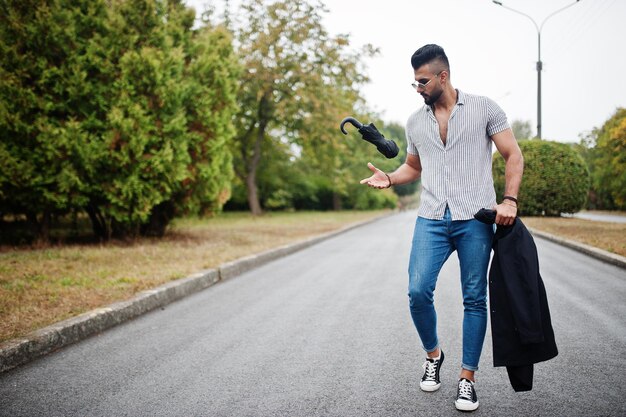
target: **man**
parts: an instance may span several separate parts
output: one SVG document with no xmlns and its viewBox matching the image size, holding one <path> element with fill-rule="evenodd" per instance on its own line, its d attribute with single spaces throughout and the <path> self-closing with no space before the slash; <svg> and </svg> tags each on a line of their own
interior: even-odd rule
<svg viewBox="0 0 626 417">
<path fill-rule="evenodd" d="M 408 143 L 406 160 L 396 171 L 387 174 L 368 163 L 373 175 L 360 182 L 380 189 L 421 179 L 422 183 L 421 200 L 415 227 L 409 265 L 409 300 L 411 315 L 427 356 L 419 387 L 424 391 L 437 391 L 441 385 L 439 376 L 444 357 L 437 335 L 437 318 L 433 301 L 437 277 L 444 263 L 453 251 L 457 250 L 460 266 L 464 310 L 463 327 L 463 355 L 455 405 L 458 410 L 472 411 L 478 408 L 474 374 L 477 370 L 486 330 L 487 318 L 486 295 L 487 281 L 486 276 L 490 257 L 493 226 L 476 221 L 473 216 L 482 208 L 495 208 L 497 225 L 512 225 L 517 214 L 517 196 L 523 171 L 523 157 L 504 113 L 497 104 L 488 98 L 464 93 L 452 86 L 450 66 L 445 52 L 440 46 L 429 44 L 417 50 L 411 58 L 415 81 L 412 85 L 423 98 L 425 105 L 410 116 L 405 128 Z M 492 154 L 493 143 L 506 162 L 505 174 L 506 182 L 504 195 L 498 205 L 494 189 L 491 168 Z"/>
</svg>

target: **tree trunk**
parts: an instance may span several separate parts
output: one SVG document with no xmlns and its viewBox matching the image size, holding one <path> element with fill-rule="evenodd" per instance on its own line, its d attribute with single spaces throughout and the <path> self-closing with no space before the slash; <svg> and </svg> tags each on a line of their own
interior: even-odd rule
<svg viewBox="0 0 626 417">
<path fill-rule="evenodd" d="M 332 202 L 333 208 L 334 211 L 338 211 L 342 210 L 342 203 L 341 196 L 339 193 L 335 192 L 333 192 L 333 198 Z"/>
<path fill-rule="evenodd" d="M 256 176 L 258 167 L 261 157 L 262 142 L 265 135 L 265 128 L 267 124 L 262 121 L 257 131 L 257 135 L 253 151 L 253 154 L 248 167 L 248 172 L 246 178 L 247 196 L 250 210 L 252 215 L 257 216 L 263 213 L 260 202 L 256 180 Z"/>
<path fill-rule="evenodd" d="M 44 210 L 40 220 L 36 213 L 31 212 L 27 213 L 27 221 L 32 234 L 36 245 L 46 244 L 49 243 L 49 234 L 51 219 L 51 214 L 48 210 Z"/>
<path fill-rule="evenodd" d="M 52 220 L 52 216 L 49 210 L 44 210 L 40 224 L 39 234 L 38 235 L 37 240 L 42 243 L 48 243 L 50 238 L 50 229 Z"/>
<path fill-rule="evenodd" d="M 152 208 L 150 216 L 147 222 L 141 225 L 140 230 L 141 236 L 158 237 L 163 237 L 170 222 L 173 218 L 175 213 L 175 207 L 171 201 L 165 201 Z"/>
<path fill-rule="evenodd" d="M 255 216 L 261 215 L 263 212 L 260 203 L 256 181 L 256 172 L 252 172 L 248 174 L 246 180 L 247 194 L 249 206 L 252 215 Z"/>
<path fill-rule="evenodd" d="M 92 227 L 93 232 L 96 237 L 102 241 L 107 241 L 110 237 L 110 233 L 107 227 L 106 222 L 104 218 L 101 214 L 97 207 L 90 203 L 85 209 L 91 221 Z"/>
</svg>

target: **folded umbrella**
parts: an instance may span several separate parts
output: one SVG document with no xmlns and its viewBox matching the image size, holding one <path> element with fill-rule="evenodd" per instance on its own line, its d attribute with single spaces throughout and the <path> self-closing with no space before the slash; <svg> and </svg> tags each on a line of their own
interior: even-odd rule
<svg viewBox="0 0 626 417">
<path fill-rule="evenodd" d="M 340 123 L 340 129 L 344 135 L 348 135 L 344 127 L 345 123 L 350 123 L 357 128 L 363 139 L 375 145 L 378 151 L 386 157 L 390 159 L 395 157 L 399 154 L 399 149 L 397 145 L 394 141 L 385 139 L 384 135 L 378 131 L 374 124 L 364 125 L 354 118 L 352 117 L 347 117 Z"/>
</svg>

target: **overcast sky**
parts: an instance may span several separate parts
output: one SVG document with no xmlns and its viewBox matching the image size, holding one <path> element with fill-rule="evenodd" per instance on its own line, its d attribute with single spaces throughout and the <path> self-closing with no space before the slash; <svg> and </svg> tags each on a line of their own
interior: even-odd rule
<svg viewBox="0 0 626 417">
<path fill-rule="evenodd" d="M 511 120 L 529 120 L 535 131 L 537 120 L 537 30 L 530 19 L 494 4 L 489 0 L 324 0 L 329 10 L 325 20 L 326 29 L 333 34 L 348 33 L 354 46 L 370 43 L 382 51 L 377 58 L 366 61 L 371 82 L 362 92 L 371 108 L 380 113 L 384 121 L 395 121 L 404 124 L 411 113 L 424 103 L 410 85 L 414 78 L 409 58 L 417 48 L 428 43 L 436 43 L 444 47 L 450 61 L 452 85 L 466 92 L 489 96 L 498 102 Z M 582 0 L 549 18 L 541 29 L 542 90 L 542 136 L 546 139 L 577 142 L 580 135 L 600 126 L 620 107 L 626 106 L 626 0 Z M 571 0 L 502 0 L 503 4 L 531 16 L 539 26 L 550 13 L 575 2 Z M 205 0 L 188 0 L 188 4 L 202 11 Z"/>
</svg>

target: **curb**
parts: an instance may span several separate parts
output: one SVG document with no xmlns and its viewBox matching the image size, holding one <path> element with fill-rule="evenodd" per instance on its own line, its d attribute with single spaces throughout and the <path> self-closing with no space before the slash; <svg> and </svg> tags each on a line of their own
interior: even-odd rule
<svg viewBox="0 0 626 417">
<path fill-rule="evenodd" d="M 559 244 L 578 251 L 595 258 L 616 266 L 626 269 L 626 257 L 619 255 L 600 249 L 581 243 L 574 241 L 565 239 L 548 233 L 529 228 L 529 230 L 533 235 Z"/>
<path fill-rule="evenodd" d="M 267 263 L 306 248 L 355 228 L 371 223 L 389 215 L 384 214 L 372 219 L 350 225 L 334 231 L 298 242 L 286 245 L 220 265 L 218 268 L 205 270 L 140 293 L 129 300 L 118 302 L 96 309 L 32 332 L 21 338 L 13 339 L 0 344 L 0 373 L 10 370 L 66 346 L 85 339 L 95 334 L 207 288 L 221 281 L 229 279 Z"/>
</svg>

